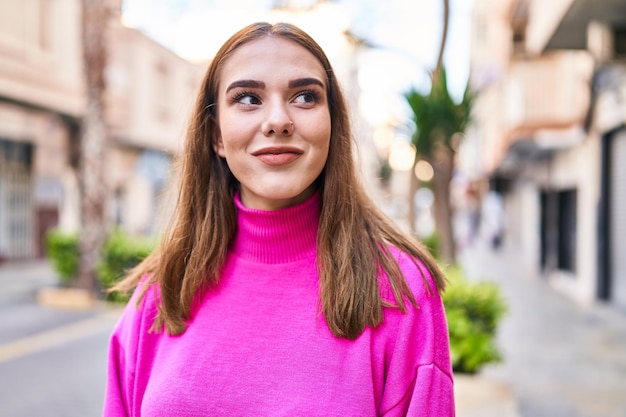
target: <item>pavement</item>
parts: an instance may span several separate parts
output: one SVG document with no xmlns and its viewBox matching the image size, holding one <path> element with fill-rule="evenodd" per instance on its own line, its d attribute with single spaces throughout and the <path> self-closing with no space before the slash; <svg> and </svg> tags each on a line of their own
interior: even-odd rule
<svg viewBox="0 0 626 417">
<path fill-rule="evenodd" d="M 475 280 L 489 280 L 498 284 L 509 307 L 509 312 L 500 324 L 497 339 L 503 358 L 501 363 L 486 366 L 480 373 L 480 379 L 502 384 L 507 387 L 515 402 L 515 412 L 522 417 L 626 417 L 626 313 L 602 301 L 584 307 L 557 292 L 543 279 L 530 272 L 530 268 L 522 264 L 514 245 L 507 243 L 497 251 L 479 243 L 461 252 L 459 260 L 469 278 Z"/>
<path fill-rule="evenodd" d="M 46 260 L 36 260 L 25 262 L 7 263 L 0 265 L 0 363 L 38 351 L 86 336 L 105 325 L 112 325 L 116 322 L 121 310 L 119 306 L 109 305 L 92 297 L 87 297 L 84 292 L 62 287 L 56 274 Z M 85 302 L 86 297 L 90 301 Z"/>
<path fill-rule="evenodd" d="M 43 416 L 50 417 L 88 417 L 101 415 L 106 377 L 107 347 L 112 328 L 119 317 L 119 310 L 100 302 L 92 302 L 88 305 L 68 302 L 72 298 L 63 292 L 53 271 L 46 262 L 17 263 L 0 265 L 0 416 L 21 417 Z M 64 303 L 59 303 L 58 299 L 53 303 L 40 297 L 41 293 L 58 295 Z M 51 303 L 58 307 L 52 308 Z M 39 301 L 46 301 L 45 305 Z"/>
<path fill-rule="evenodd" d="M 458 417 L 626 417 L 626 315 L 606 305 L 599 304 L 583 308 L 560 296 L 538 277 L 528 274 L 515 256 L 514 248 L 493 252 L 487 247 L 478 245 L 462 251 L 460 261 L 470 279 L 485 279 L 494 281 L 500 286 L 509 306 L 509 312 L 501 324 L 498 333 L 498 341 L 503 357 L 502 363 L 489 365 L 476 375 L 455 375 L 455 393 Z M 47 261 L 0 265 L 0 303 L 9 303 L 13 300 L 36 299 L 42 289 L 58 288 L 56 275 Z M 57 329 L 47 329 L 43 323 L 36 334 L 24 335 L 23 340 L 4 340 L 0 336 L 0 356 L 16 345 L 33 346 L 26 342 L 38 339 L 46 340 L 46 333 L 75 332 L 81 322 L 89 324 L 101 320 L 112 325 L 116 311 L 107 310 L 106 306 L 96 303 L 87 311 L 70 313 L 76 322 Z M 57 340 L 64 340 L 57 334 Z"/>
</svg>

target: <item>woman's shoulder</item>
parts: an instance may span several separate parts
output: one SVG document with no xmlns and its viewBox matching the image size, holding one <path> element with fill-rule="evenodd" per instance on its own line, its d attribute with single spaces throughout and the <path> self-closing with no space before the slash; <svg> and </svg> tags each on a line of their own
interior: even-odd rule
<svg viewBox="0 0 626 417">
<path fill-rule="evenodd" d="M 403 296 L 404 309 L 398 307 L 398 303 L 394 296 L 389 280 L 384 280 L 380 290 L 387 293 L 382 297 L 387 306 L 384 310 L 384 317 L 383 322 L 376 330 L 376 335 L 389 342 L 394 351 L 408 349 L 419 356 L 413 363 L 425 364 L 434 362 L 433 357 L 437 356 L 439 363 L 445 363 L 445 358 L 439 358 L 439 353 L 429 350 L 427 346 L 444 346 L 447 341 L 447 326 L 444 308 L 441 295 L 436 286 L 431 272 L 425 262 L 398 248 L 389 248 L 389 252 L 397 263 L 414 301 L 410 300 L 408 296 Z M 419 341 L 419 346 L 415 345 L 415 341 Z"/>
<path fill-rule="evenodd" d="M 397 264 L 404 279 L 417 303 L 420 304 L 420 300 L 428 300 L 435 296 L 435 298 L 439 298 L 439 291 L 436 285 L 433 275 L 424 261 L 394 246 L 389 245 L 388 249 L 392 258 Z M 383 282 L 382 294 L 385 301 L 396 301 L 393 297 L 388 279 L 384 279 Z M 387 300 L 390 295 L 392 300 Z"/>
<path fill-rule="evenodd" d="M 134 290 L 126 306 L 118 323 L 117 331 L 125 330 L 127 332 L 143 331 L 146 326 L 150 327 L 156 318 L 158 311 L 158 304 L 160 297 L 159 285 L 152 280 L 149 275 L 145 275 L 139 282 L 137 286 Z"/>
</svg>

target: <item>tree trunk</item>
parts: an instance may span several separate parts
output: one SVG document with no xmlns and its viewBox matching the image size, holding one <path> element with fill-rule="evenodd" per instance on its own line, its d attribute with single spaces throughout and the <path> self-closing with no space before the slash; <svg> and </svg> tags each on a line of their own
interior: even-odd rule
<svg viewBox="0 0 626 417">
<path fill-rule="evenodd" d="M 433 73 L 433 81 L 432 85 L 434 86 L 439 83 L 439 78 L 440 74 L 443 64 L 443 60 L 448 31 L 449 19 L 449 0 L 442 0 L 443 6 L 443 15 L 442 30 L 442 34 L 438 56 L 434 72 Z"/>
<path fill-rule="evenodd" d="M 80 258 L 78 276 L 76 285 L 80 288 L 93 292 L 97 290 L 96 268 L 100 258 L 101 249 L 107 234 L 107 227 L 105 207 L 107 192 L 107 185 L 104 162 L 106 157 L 107 136 L 107 128 L 104 118 L 104 97 L 105 87 L 104 72 L 106 64 L 106 37 L 108 16 L 106 7 L 101 0 L 82 0 L 83 16 L 83 51 L 85 83 L 87 96 L 87 103 L 81 131 L 79 173 L 81 197 L 81 226 L 79 242 Z"/>
<path fill-rule="evenodd" d="M 432 166 L 434 171 L 433 182 L 434 206 L 434 216 L 440 248 L 440 256 L 442 261 L 448 264 L 453 264 L 456 260 L 454 237 L 452 226 L 452 217 L 450 201 L 450 192 L 449 188 L 453 169 L 453 163 L 452 150 L 442 145 L 444 138 L 437 138 L 441 141 L 433 145 L 434 152 L 426 159 Z M 442 0 L 443 9 L 442 35 L 435 69 L 433 75 L 431 88 L 434 92 L 441 81 L 440 77 L 443 64 L 443 60 L 447 38 L 449 18 L 449 0 Z"/>
<path fill-rule="evenodd" d="M 412 167 L 410 172 L 409 183 L 408 206 L 408 216 L 409 230 L 413 237 L 417 237 L 416 221 L 417 211 L 416 213 L 415 195 L 419 187 L 418 180 L 415 174 L 415 168 L 417 163 L 420 159 L 416 156 L 414 159 Z"/>
<path fill-rule="evenodd" d="M 450 190 L 450 183 L 446 184 L 441 183 L 446 176 L 437 178 L 436 169 L 433 164 L 433 169 L 435 169 L 435 178 L 433 178 L 434 189 L 433 192 L 435 201 L 434 205 L 435 219 L 435 223 L 440 240 L 441 250 L 441 255 L 445 261 L 454 261 L 455 257 L 450 208 L 450 198 L 449 194 L 444 194 Z M 435 90 L 435 86 L 441 81 L 439 77 L 443 66 L 443 56 L 446 46 L 446 41 L 448 37 L 448 24 L 450 13 L 450 4 L 449 0 L 443 0 L 443 25 L 435 69 L 432 74 L 432 80 L 431 91 Z M 415 194 L 418 188 L 418 183 L 415 173 L 415 166 L 419 159 L 416 154 L 409 182 L 408 211 L 409 223 L 409 229 L 415 237 L 417 234 L 415 228 Z M 432 164 L 433 157 L 425 159 Z M 450 167 L 450 179 L 452 176 L 452 167 Z"/>
<path fill-rule="evenodd" d="M 443 262 L 447 264 L 454 264 L 456 260 L 456 252 L 452 222 L 452 211 L 450 201 L 450 184 L 452 177 L 454 156 L 453 152 L 449 147 L 442 146 L 437 146 L 432 156 L 426 160 L 432 165 L 434 171 L 433 182 L 434 206 L 434 215 L 437 233 L 439 239 L 440 253 L 440 257 Z"/>
</svg>

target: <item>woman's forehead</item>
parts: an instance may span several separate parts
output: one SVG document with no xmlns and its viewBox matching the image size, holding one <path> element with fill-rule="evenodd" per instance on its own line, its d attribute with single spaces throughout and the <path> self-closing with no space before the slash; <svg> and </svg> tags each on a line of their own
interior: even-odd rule
<svg viewBox="0 0 626 417">
<path fill-rule="evenodd" d="M 326 85 L 327 81 L 326 72 L 320 60 L 306 48 L 295 41 L 275 36 L 266 36 L 246 43 L 235 49 L 223 63 L 219 80 L 222 90 L 224 84 L 235 79 L 255 79 L 259 77 L 269 78 L 315 76 Z"/>
</svg>

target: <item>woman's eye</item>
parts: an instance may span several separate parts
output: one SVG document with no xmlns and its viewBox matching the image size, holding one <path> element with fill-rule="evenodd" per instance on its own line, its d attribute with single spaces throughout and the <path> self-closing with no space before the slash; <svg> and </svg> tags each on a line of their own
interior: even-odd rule
<svg viewBox="0 0 626 417">
<path fill-rule="evenodd" d="M 233 99 L 233 102 L 245 105 L 257 105 L 261 104 L 261 102 L 259 98 L 255 95 L 250 93 L 239 93 L 241 94 L 237 94 Z"/>
<path fill-rule="evenodd" d="M 319 98 L 318 94 L 316 92 L 310 91 L 304 91 L 296 96 L 294 100 L 295 103 L 300 104 L 313 104 L 318 102 Z"/>
</svg>

